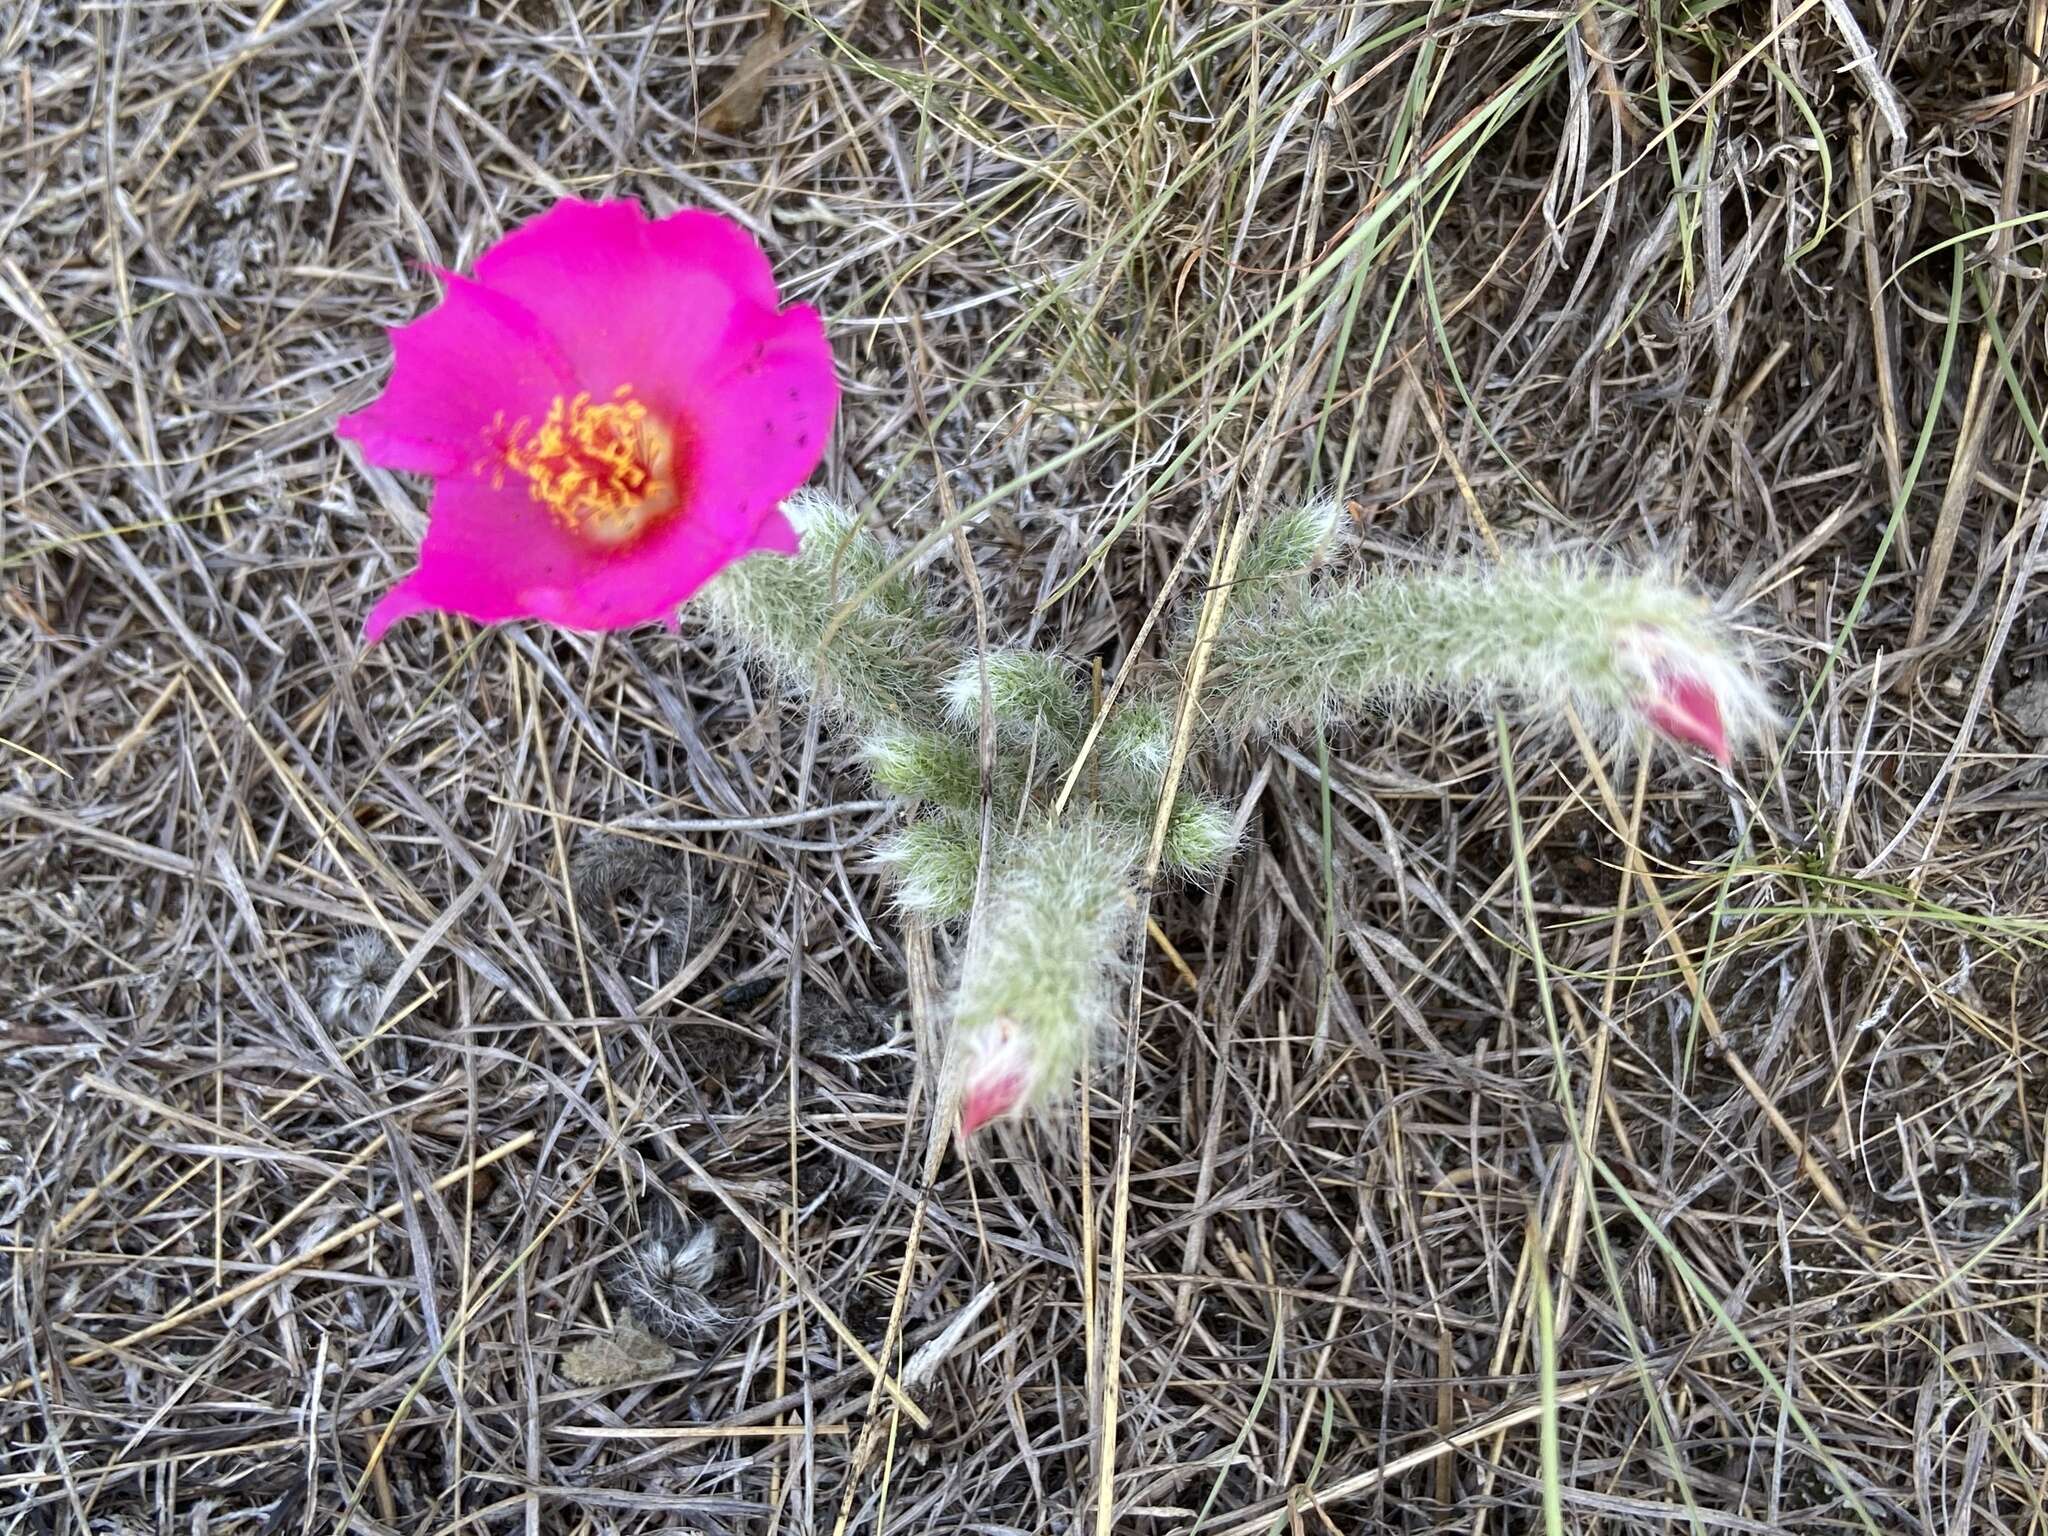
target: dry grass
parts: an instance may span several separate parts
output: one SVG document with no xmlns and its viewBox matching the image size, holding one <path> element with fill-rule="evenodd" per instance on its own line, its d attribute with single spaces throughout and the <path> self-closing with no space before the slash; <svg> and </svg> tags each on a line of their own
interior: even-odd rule
<svg viewBox="0 0 2048 1536">
<path fill-rule="evenodd" d="M 793 11 L 771 59 L 760 8 L 593 1 L 20 5 L 0 15 L 1 568 L 0 1021 L 5 1062 L 0 1531 L 907 1531 L 2048 1532 L 2048 1227 L 2042 1222 L 2048 830 L 2040 746 L 1997 703 L 2047 666 L 2039 0 L 1050 6 L 1014 0 Z M 1561 535 L 1670 556 L 1751 600 L 1791 705 L 1779 750 L 1725 782 L 1441 714 L 1234 754 L 1215 776 L 1249 823 L 1251 851 L 1216 891 L 1164 894 L 1133 1033 L 1080 1124 L 924 1167 L 932 1081 L 914 1062 L 946 944 L 901 939 L 864 859 L 888 826 L 829 728 L 685 634 L 587 638 L 420 622 L 365 654 L 358 625 L 420 531 L 419 488 L 350 461 L 328 432 L 382 377 L 383 334 L 500 229 L 567 190 L 725 208 L 763 233 L 794 293 L 827 309 L 850 391 L 826 479 L 910 538 L 963 526 L 996 631 L 1118 664 L 1183 553 L 1205 561 L 1239 510 L 1327 485 L 1358 501 L 1371 548 Z M 563 1356 L 611 1330 L 627 1248 L 686 1219 L 721 1233 L 708 1304 L 730 1321 L 637 1385 L 575 1386 Z M 934 576 L 966 593 L 954 542 L 932 537 Z M 987 1290 L 940 1359 L 906 1363 Z"/>
</svg>

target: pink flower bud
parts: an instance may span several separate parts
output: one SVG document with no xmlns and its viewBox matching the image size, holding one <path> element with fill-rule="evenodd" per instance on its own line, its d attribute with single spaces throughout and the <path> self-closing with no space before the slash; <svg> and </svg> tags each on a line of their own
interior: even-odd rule
<svg viewBox="0 0 2048 1536">
<path fill-rule="evenodd" d="M 1731 757 L 1721 704 L 1710 676 L 1713 664 L 1689 665 L 1682 643 L 1662 629 L 1641 625 L 1630 632 L 1623 641 L 1623 660 L 1643 684 L 1633 703 L 1649 726 L 1673 741 L 1702 748 L 1725 766 Z"/>
<path fill-rule="evenodd" d="M 963 1134 L 970 1136 L 992 1121 L 1020 1110 L 1027 1103 L 1039 1072 L 1018 1030 L 1008 1019 L 999 1019 L 989 1028 L 977 1032 L 969 1047 L 962 1095 L 961 1118 Z"/>
<path fill-rule="evenodd" d="M 1642 704 L 1644 715 L 1653 728 L 1676 741 L 1701 747 L 1725 766 L 1730 760 L 1730 753 L 1717 701 L 1705 681 L 1661 667 L 1655 681 L 1655 691 Z"/>
</svg>

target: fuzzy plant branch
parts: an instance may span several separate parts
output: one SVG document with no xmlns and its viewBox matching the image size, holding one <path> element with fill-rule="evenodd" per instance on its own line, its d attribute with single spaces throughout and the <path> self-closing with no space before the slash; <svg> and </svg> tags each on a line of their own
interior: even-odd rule
<svg viewBox="0 0 2048 1536">
<path fill-rule="evenodd" d="M 1253 528 L 1238 562 L 1232 585 L 1233 603 L 1263 596 L 1277 585 L 1287 584 L 1320 566 L 1336 552 L 1346 525 L 1346 515 L 1336 498 L 1319 496 L 1298 507 L 1288 507 L 1266 517 Z"/>
<path fill-rule="evenodd" d="M 1130 967 L 1139 911 L 1136 887 L 1173 746 L 1176 678 L 1186 664 L 1193 623 L 1179 625 L 1163 666 L 1137 676 L 1096 734 L 1078 795 L 1056 816 L 1053 803 L 1092 725 L 1079 671 L 1067 658 L 1026 650 L 962 651 L 963 625 L 919 583 L 890 575 L 890 553 L 848 513 L 812 494 L 787 508 L 803 540 L 796 559 L 752 559 L 730 569 L 709 589 L 708 616 L 787 683 L 820 695 L 859 728 L 861 753 L 876 787 L 902 804 L 908 819 L 876 855 L 905 917 L 930 924 L 966 923 L 943 1066 L 966 1130 L 1060 1102 L 1091 1042 L 1110 1026 Z M 1723 759 L 1770 719 L 1770 706 L 1741 649 L 1707 604 L 1675 584 L 1578 557 L 1518 555 L 1497 563 L 1420 561 L 1362 576 L 1331 575 L 1348 521 L 1333 500 L 1278 512 L 1250 532 L 1214 643 L 1203 706 L 1225 736 L 1345 722 L 1428 697 L 1507 702 L 1548 715 L 1571 708 L 1612 738 L 1639 725 Z M 1237 826 L 1227 808 L 1195 790 L 1182 790 L 1167 817 L 1163 870 L 1196 882 L 1219 877 L 1237 850 Z M 985 774 L 980 743 L 984 713 L 993 730 L 995 759 Z"/>
<path fill-rule="evenodd" d="M 1105 722 L 1096 745 L 1096 760 L 1121 784 L 1156 791 L 1171 759 L 1175 716 L 1164 700 L 1142 695 L 1116 707 Z"/>
<path fill-rule="evenodd" d="M 953 722 L 963 730 L 978 730 L 984 700 L 999 737 L 1009 744 L 1029 746 L 1042 741 L 1055 748 L 1071 747 L 1084 729 L 1085 711 L 1073 666 L 1062 658 L 1039 652 L 1011 649 L 965 659 L 946 682 L 946 699 Z"/>
<path fill-rule="evenodd" d="M 1340 722 L 1441 694 L 1468 703 L 1497 700 L 1554 717 L 1571 705 L 1594 730 L 1617 740 L 1641 722 L 1723 760 L 1771 719 L 1771 707 L 1733 639 L 1704 602 L 1670 582 L 1567 558 L 1518 555 L 1495 564 L 1464 561 L 1396 569 L 1349 581 L 1297 586 L 1233 605 L 1216 639 L 1206 704 L 1225 730 L 1263 732 Z"/>
<path fill-rule="evenodd" d="M 1268 515 L 1250 528 L 1227 594 L 1226 612 L 1239 610 L 1285 594 L 1299 593 L 1312 575 L 1341 549 L 1348 523 L 1340 504 L 1331 497 L 1318 497 L 1299 507 L 1290 507 Z M 1203 603 L 1186 604 L 1172 639 L 1170 665 L 1175 675 L 1185 675 L 1189 668 Z"/>
<path fill-rule="evenodd" d="M 786 501 L 783 509 L 800 538 L 795 558 L 752 558 L 730 566 L 703 590 L 698 611 L 791 687 L 817 695 L 864 726 L 877 728 L 936 718 L 936 702 L 954 650 L 949 619 L 917 580 L 889 572 L 889 555 L 857 518 L 828 498 L 806 490 Z"/>
<path fill-rule="evenodd" d="M 983 910 L 975 915 L 953 1002 L 951 1057 L 959 1082 L 962 1128 L 969 1134 L 998 1117 L 1054 1102 L 1069 1090 L 1089 1043 L 1113 1028 L 1119 983 L 1127 977 L 1138 911 L 1131 881 L 1145 846 L 1134 828 L 1086 814 L 1040 827 L 1014 840 Z"/>
<path fill-rule="evenodd" d="M 906 802 L 964 811 L 978 808 L 984 790 L 978 745 L 969 738 L 955 731 L 896 726 L 878 729 L 865 738 L 860 746 L 871 778 L 882 791 Z M 1019 778 L 1005 761 L 998 764 L 999 783 L 992 786 L 999 806 L 1013 801 L 1020 791 Z"/>
<path fill-rule="evenodd" d="M 945 922 L 968 915 L 976 892 L 981 856 L 978 822 L 960 813 L 944 813 L 915 821 L 884 843 L 876 859 L 894 880 L 896 902 L 903 911 L 928 922 Z"/>
</svg>

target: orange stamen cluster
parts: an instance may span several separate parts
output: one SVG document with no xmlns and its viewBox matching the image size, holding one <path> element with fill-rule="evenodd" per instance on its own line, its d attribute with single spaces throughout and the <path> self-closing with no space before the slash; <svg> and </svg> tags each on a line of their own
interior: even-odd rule
<svg viewBox="0 0 2048 1536">
<path fill-rule="evenodd" d="M 555 397 L 538 427 L 523 419 L 501 432 L 502 465 L 527 480 L 531 498 L 545 505 L 561 526 L 609 548 L 623 545 L 674 510 L 680 502 L 673 433 L 622 385 L 610 400 L 594 403 L 587 392 Z"/>
</svg>

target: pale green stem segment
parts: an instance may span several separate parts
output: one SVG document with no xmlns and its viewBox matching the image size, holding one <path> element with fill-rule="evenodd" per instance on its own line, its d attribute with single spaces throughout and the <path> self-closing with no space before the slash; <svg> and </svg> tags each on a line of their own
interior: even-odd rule
<svg viewBox="0 0 2048 1536">
<path fill-rule="evenodd" d="M 731 565 L 706 587 L 693 605 L 748 653 L 792 686 L 816 695 L 865 727 L 877 728 L 938 718 L 939 691 L 952 659 L 952 625 L 920 583 L 901 574 L 890 576 L 887 550 L 851 514 L 823 496 L 805 492 L 783 506 L 800 537 L 796 557 L 758 556 Z"/>
<path fill-rule="evenodd" d="M 1085 814 L 1038 827 L 1014 840 L 971 929 L 954 1000 L 952 1069 L 959 1077 L 964 1127 L 970 1131 L 998 1116 L 1042 1106 L 1068 1093 L 1091 1038 L 1114 1028 L 1120 981 L 1127 978 L 1138 910 L 1130 882 L 1146 848 L 1137 828 Z"/>
<path fill-rule="evenodd" d="M 1553 559 L 1516 557 L 1497 563 L 1462 562 L 1394 568 L 1357 580 L 1288 586 L 1235 604 L 1216 640 L 1207 704 L 1226 730 L 1257 732 L 1335 724 L 1441 694 L 1466 703 L 1495 702 L 1553 716 L 1570 704 L 1590 724 L 1616 730 L 1656 716 L 1656 704 L 1673 677 L 1693 679 L 1712 696 L 1730 741 L 1746 739 L 1771 716 L 1770 707 L 1732 639 L 1704 602 L 1683 589 L 1657 579 Z"/>
</svg>

